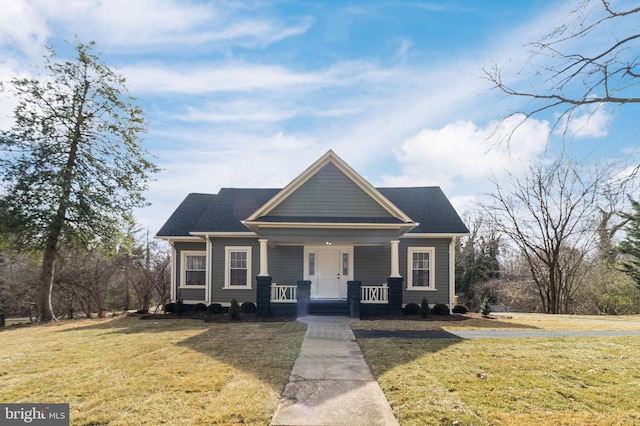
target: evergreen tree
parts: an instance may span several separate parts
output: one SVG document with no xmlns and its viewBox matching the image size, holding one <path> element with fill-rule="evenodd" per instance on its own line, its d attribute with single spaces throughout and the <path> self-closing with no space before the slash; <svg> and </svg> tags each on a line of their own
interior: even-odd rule
<svg viewBox="0 0 640 426">
<path fill-rule="evenodd" d="M 139 144 L 141 134 L 147 130 L 142 111 L 135 105 L 124 84 L 125 80 L 92 53 L 93 43 L 85 44 L 78 42 L 75 46 L 76 59 L 72 61 L 57 61 L 55 51 L 49 47 L 44 67 L 45 74 L 35 79 L 14 79 L 2 87 L 11 91 L 18 103 L 14 111 L 14 125 L 9 131 L 0 131 L 0 172 L 6 193 L 5 201 L 7 209 L 16 224 L 20 239 L 28 248 L 42 251 L 42 266 L 38 305 L 39 319 L 46 322 L 55 319 L 52 311 L 51 298 L 58 247 L 63 243 L 85 246 L 95 243 L 117 245 L 126 224 L 131 222 L 131 209 L 144 205 L 143 192 L 150 176 L 158 170 L 147 158 L 147 153 Z"/>
<path fill-rule="evenodd" d="M 626 238 L 620 243 L 619 252 L 625 256 L 621 263 L 621 269 L 631 277 L 640 289 L 640 203 L 630 198 L 633 213 L 620 213 L 627 223 L 625 228 L 626 234 Z"/>
</svg>

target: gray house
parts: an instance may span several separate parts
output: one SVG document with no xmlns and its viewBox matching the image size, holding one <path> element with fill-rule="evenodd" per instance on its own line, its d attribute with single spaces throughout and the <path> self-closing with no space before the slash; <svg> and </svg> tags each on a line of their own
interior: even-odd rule
<svg viewBox="0 0 640 426">
<path fill-rule="evenodd" d="M 220 303 L 228 306 L 231 300 L 257 302 L 259 314 L 270 315 L 286 312 L 304 301 L 308 307 L 328 302 L 350 308 L 352 314 L 364 311 L 396 314 L 408 303 L 420 303 L 425 296 L 430 304 L 441 303 L 454 307 L 455 240 L 469 232 L 439 187 L 375 188 L 332 151 L 329 151 L 283 189 L 246 189 L 224 188 L 217 194 L 189 194 L 156 235 L 171 244 L 172 264 L 171 297 L 173 301 L 180 299 L 185 303 Z"/>
</svg>

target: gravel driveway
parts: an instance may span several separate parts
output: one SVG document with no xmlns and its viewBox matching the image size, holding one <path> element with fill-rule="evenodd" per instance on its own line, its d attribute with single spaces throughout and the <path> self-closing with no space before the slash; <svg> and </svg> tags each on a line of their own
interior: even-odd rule
<svg viewBox="0 0 640 426">
<path fill-rule="evenodd" d="M 417 331 L 397 331 L 375 330 L 352 330 L 356 338 L 389 338 L 420 339 L 448 338 L 459 339 L 502 338 L 553 338 L 576 337 L 593 337 L 616 336 L 640 336 L 640 331 L 636 330 L 626 331 L 610 331 L 588 330 L 573 331 L 569 330 L 565 331 L 553 330 L 465 330 L 451 331 L 439 330 Z"/>
</svg>

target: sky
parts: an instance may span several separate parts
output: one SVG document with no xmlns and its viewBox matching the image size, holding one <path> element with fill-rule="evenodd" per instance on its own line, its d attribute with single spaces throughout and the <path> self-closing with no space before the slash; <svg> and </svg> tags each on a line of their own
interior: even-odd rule
<svg viewBox="0 0 640 426">
<path fill-rule="evenodd" d="M 461 215 L 492 189 L 487 177 L 500 179 L 526 170 L 526 165 L 542 155 L 552 156 L 560 138 L 553 126 L 558 117 L 552 112 L 529 120 L 517 128 L 509 144 L 499 143 L 497 136 L 513 129 L 514 120 L 500 120 L 523 106 L 523 99 L 505 97 L 484 78 L 484 70 L 499 66 L 508 84 L 527 88 L 537 72 L 545 69 L 545 58 L 531 58 L 531 43 L 570 21 L 577 1 L 531 0 L 361 1 L 263 0 L 0 0 L 0 80 L 36 75 L 47 45 L 53 46 L 61 58 L 71 58 L 74 39 L 96 42 L 96 51 L 127 80 L 127 86 L 145 112 L 149 126 L 142 142 L 161 169 L 145 194 L 150 205 L 134 212 L 141 227 L 154 234 L 189 192 L 215 193 L 224 187 L 284 187 L 330 148 L 374 186 L 441 186 Z M 580 111 L 569 125 L 572 154 L 588 161 L 606 158 L 628 158 L 638 147 L 638 122 L 632 110 L 606 108 Z M 0 97 L 0 129 L 9 129 L 14 102 L 5 96 Z"/>
</svg>

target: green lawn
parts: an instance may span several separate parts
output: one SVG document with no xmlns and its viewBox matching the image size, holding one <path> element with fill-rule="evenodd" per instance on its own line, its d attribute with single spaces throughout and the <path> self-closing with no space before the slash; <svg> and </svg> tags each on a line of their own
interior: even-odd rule
<svg viewBox="0 0 640 426">
<path fill-rule="evenodd" d="M 359 339 L 359 343 L 372 370 L 402 425 L 621 425 L 640 424 L 640 336 L 620 337 L 534 339 L 399 339 L 395 338 Z M 494 329 L 525 328 L 568 330 L 600 329 L 639 329 L 640 317 L 576 317 L 528 315 L 515 315 L 510 318 L 493 320 L 475 319 L 468 322 L 436 322 L 402 321 L 385 322 L 361 321 L 354 327 L 365 329 L 444 329 L 448 330 L 476 328 Z"/>
<path fill-rule="evenodd" d="M 135 425 L 269 424 L 305 333 L 305 325 L 297 322 L 208 324 L 195 320 L 140 320 L 134 317 L 103 320 L 88 320 L 27 327 L 9 327 L 0 332 L 1 347 L 0 356 L 0 402 L 69 402 L 72 425 Z M 530 424 L 597 425 L 640 424 L 640 337 L 557 338 L 553 339 L 435 339 L 431 340 L 384 338 L 358 340 L 366 358 L 402 425 L 517 425 Z M 511 315 L 507 318 L 488 320 L 477 318 L 461 322 L 417 321 L 359 321 L 353 328 L 390 329 L 528 329 L 640 329 L 640 317 L 578 317 L 527 315 Z"/>
<path fill-rule="evenodd" d="M 119 318 L 110 320 L 88 320 L 41 326 L 4 329 L 0 334 L 2 349 L 0 356 L 0 402 L 53 402 L 70 403 L 72 425 L 139 425 L 268 424 L 284 387 L 304 336 L 305 325 L 297 322 L 242 323 L 208 324 L 195 320 L 140 320 L 136 318 Z"/>
</svg>

